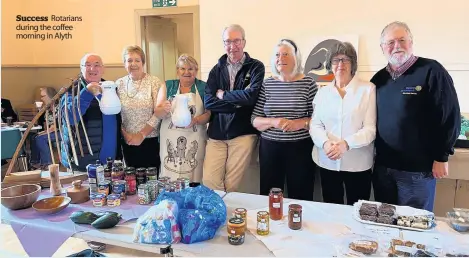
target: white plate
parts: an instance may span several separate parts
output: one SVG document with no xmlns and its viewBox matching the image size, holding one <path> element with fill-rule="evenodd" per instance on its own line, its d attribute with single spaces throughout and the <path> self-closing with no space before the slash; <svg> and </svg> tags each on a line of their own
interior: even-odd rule
<svg viewBox="0 0 469 258">
<path fill-rule="evenodd" d="M 380 223 L 364 220 L 360 219 L 359 210 L 362 204 L 365 203 L 375 204 L 379 206 L 383 203 L 368 201 L 361 200 L 354 204 L 353 218 L 361 223 L 373 225 L 390 227 L 408 230 L 417 231 L 423 232 L 430 231 L 435 227 L 435 224 L 428 229 L 424 229 L 408 227 L 403 226 Z M 392 205 L 396 207 L 396 211 L 395 214 L 399 216 L 408 216 L 429 215 L 435 215 L 428 211 L 414 208 L 407 206 L 402 206 Z"/>
</svg>

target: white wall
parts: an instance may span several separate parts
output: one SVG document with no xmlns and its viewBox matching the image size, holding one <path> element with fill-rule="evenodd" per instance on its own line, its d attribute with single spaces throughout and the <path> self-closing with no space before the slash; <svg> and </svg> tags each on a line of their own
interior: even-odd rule
<svg viewBox="0 0 469 258">
<path fill-rule="evenodd" d="M 416 0 L 398 0 L 390 1 L 360 0 L 348 1 L 344 0 L 330 1 L 304 0 L 239 0 L 235 1 L 207 0 L 199 0 L 201 22 L 201 59 L 202 78 L 206 79 L 208 73 L 224 50 L 221 38 L 221 34 L 223 27 L 231 23 L 237 23 L 243 26 L 246 31 L 247 46 L 245 50 L 252 56 L 262 61 L 266 66 L 266 70 L 270 70 L 269 60 L 274 44 L 284 36 L 300 42 L 309 37 L 317 37 L 355 34 L 359 36 L 359 76 L 368 80 L 375 72 L 384 67 L 386 63 L 379 46 L 379 39 L 382 28 L 391 21 L 398 20 L 408 23 L 414 36 L 414 50 L 416 55 L 436 59 L 446 67 L 453 78 L 458 94 L 462 112 L 469 112 L 469 88 L 467 84 L 469 80 L 469 53 L 468 49 L 469 35 L 469 1 L 465 0 L 430 1 Z"/>
</svg>

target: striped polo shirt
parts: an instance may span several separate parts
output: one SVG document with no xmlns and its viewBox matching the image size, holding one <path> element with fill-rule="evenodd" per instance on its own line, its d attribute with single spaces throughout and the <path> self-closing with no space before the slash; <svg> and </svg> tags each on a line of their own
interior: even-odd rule
<svg viewBox="0 0 469 258">
<path fill-rule="evenodd" d="M 251 122 L 257 117 L 296 119 L 311 117 L 313 110 L 313 105 L 312 103 L 318 89 L 318 86 L 312 77 L 306 76 L 299 80 L 291 82 L 284 82 L 271 77 L 264 81 L 260 91 L 259 96 L 252 115 Z M 269 140 L 276 141 L 296 141 L 308 138 L 310 137 L 308 129 L 301 129 L 297 131 L 287 132 L 272 127 L 260 133 L 262 138 Z"/>
</svg>

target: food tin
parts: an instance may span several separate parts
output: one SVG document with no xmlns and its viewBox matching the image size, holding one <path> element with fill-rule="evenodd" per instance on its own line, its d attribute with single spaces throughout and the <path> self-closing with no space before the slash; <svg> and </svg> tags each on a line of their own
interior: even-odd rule
<svg viewBox="0 0 469 258">
<path fill-rule="evenodd" d="M 97 194 L 92 194 L 90 198 L 92 201 L 93 206 L 97 207 L 101 207 L 106 205 L 106 195 L 101 193 L 95 193 Z"/>
<path fill-rule="evenodd" d="M 126 200 L 126 181 L 124 180 L 116 180 L 118 181 L 113 181 L 112 186 L 112 192 L 115 194 L 119 194 L 121 200 Z"/>
<path fill-rule="evenodd" d="M 98 193 L 102 193 L 106 195 L 109 195 L 111 193 L 110 190 L 110 181 L 106 180 L 102 181 L 104 182 L 98 183 Z"/>
<path fill-rule="evenodd" d="M 95 193 L 97 193 L 98 188 L 98 174 L 104 181 L 104 168 L 99 162 L 97 159 L 96 164 L 88 164 L 86 167 L 90 189 L 90 194 Z M 99 178 L 100 181 L 102 179 L 100 178 Z"/>
<path fill-rule="evenodd" d="M 115 194 L 111 194 L 107 196 L 107 204 L 109 207 L 113 207 L 120 206 L 120 201 L 121 203 L 120 196 L 121 195 Z"/>
</svg>

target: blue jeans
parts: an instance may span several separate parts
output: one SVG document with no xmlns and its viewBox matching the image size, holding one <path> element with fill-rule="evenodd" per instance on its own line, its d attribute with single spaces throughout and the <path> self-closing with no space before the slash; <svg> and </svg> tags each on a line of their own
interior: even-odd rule
<svg viewBox="0 0 469 258">
<path fill-rule="evenodd" d="M 43 134 L 41 135 L 37 135 L 34 139 L 32 144 L 31 145 L 31 163 L 38 163 L 42 165 L 48 165 L 52 163 L 47 134 Z M 50 135 L 52 144 L 55 144 L 55 133 L 51 133 Z"/>
<path fill-rule="evenodd" d="M 432 212 L 434 207 L 434 203 L 436 187 L 436 180 L 433 176 L 432 172 L 414 172 L 404 171 L 388 168 L 383 166 L 375 165 L 373 172 L 373 187 L 376 201 L 386 203 L 405 206 L 410 206 L 415 208 L 427 210 Z"/>
</svg>

